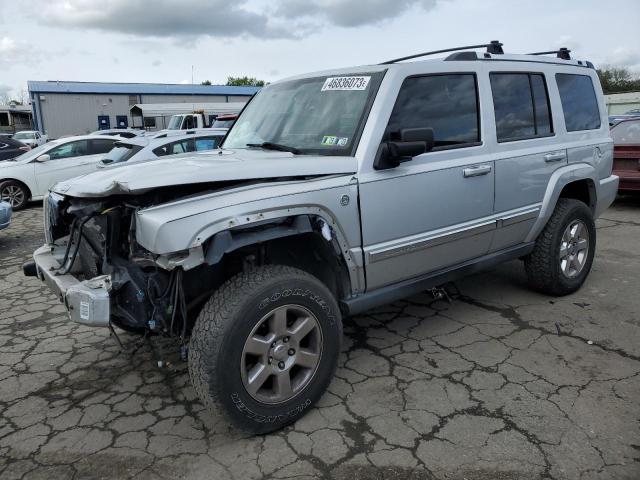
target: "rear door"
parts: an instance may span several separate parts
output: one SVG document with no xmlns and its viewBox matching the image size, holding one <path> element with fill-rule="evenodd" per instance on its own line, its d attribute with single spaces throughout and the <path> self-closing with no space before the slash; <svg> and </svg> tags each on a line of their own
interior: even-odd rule
<svg viewBox="0 0 640 480">
<path fill-rule="evenodd" d="M 434 128 L 435 149 L 389 170 L 363 172 L 359 177 L 362 230 L 367 287 L 369 291 L 393 283 L 459 264 L 487 253 L 495 227 L 495 220 L 491 219 L 493 211 L 494 185 L 493 163 L 486 153 L 481 137 L 480 108 L 477 76 L 475 72 L 412 76 L 404 79 L 382 140 L 393 138 L 402 128 Z"/>
<path fill-rule="evenodd" d="M 491 246 L 491 251 L 498 251 L 524 242 L 540 211 L 544 195 L 553 173 L 567 164 L 567 152 L 556 138 L 548 83 L 553 80 L 540 71 L 504 71 L 494 70 L 489 73 L 495 130 L 492 134 L 495 145 L 495 210 L 498 228 Z"/>
</svg>

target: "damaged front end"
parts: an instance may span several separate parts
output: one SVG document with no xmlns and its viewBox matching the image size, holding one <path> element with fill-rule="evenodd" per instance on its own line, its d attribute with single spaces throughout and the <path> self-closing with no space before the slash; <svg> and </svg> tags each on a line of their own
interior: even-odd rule
<svg viewBox="0 0 640 480">
<path fill-rule="evenodd" d="M 200 295 L 205 289 L 202 280 L 213 274 L 211 269 L 195 275 L 184 275 L 185 270 L 198 267 L 200 262 L 193 261 L 190 252 L 180 252 L 172 257 L 158 257 L 137 244 L 135 232 L 137 211 L 153 203 L 153 199 L 143 196 L 118 196 L 102 199 L 86 199 L 66 197 L 51 192 L 44 200 L 44 215 L 46 244 L 34 253 L 34 265 L 25 265 L 25 274 L 35 274 L 55 292 L 68 309 L 71 321 L 92 326 L 116 326 L 131 332 L 155 332 L 186 339 L 190 330 L 188 311 L 200 301 Z M 196 276 L 200 280 L 199 285 L 194 282 Z"/>
</svg>

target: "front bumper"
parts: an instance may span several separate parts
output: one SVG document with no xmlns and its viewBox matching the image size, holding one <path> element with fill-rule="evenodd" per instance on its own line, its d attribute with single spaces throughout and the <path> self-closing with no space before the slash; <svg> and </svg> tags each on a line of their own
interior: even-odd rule
<svg viewBox="0 0 640 480">
<path fill-rule="evenodd" d="M 53 254 L 51 246 L 45 245 L 34 252 L 33 256 L 36 268 L 36 274 L 58 297 L 67 308 L 71 320 L 81 324 L 97 327 L 108 327 L 110 319 L 110 303 L 111 279 L 109 275 L 103 275 L 88 280 L 80 281 L 71 274 L 55 275 L 60 266 L 59 262 Z"/>
<path fill-rule="evenodd" d="M 604 179 L 600 180 L 597 189 L 597 201 L 595 215 L 596 219 L 599 216 L 612 204 L 616 197 L 618 191 L 619 177 L 615 175 L 612 175 Z"/>
</svg>

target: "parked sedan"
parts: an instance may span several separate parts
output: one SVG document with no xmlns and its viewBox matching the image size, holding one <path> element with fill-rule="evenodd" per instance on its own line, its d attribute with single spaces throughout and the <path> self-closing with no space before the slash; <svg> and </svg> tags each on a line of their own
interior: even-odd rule
<svg viewBox="0 0 640 480">
<path fill-rule="evenodd" d="M 65 138 L 49 142 L 11 160 L 0 162 L 0 199 L 9 202 L 15 211 L 25 207 L 28 201 L 41 199 L 51 186 L 60 181 L 81 175 L 95 170 L 96 165 L 120 138 L 90 135 Z"/>
<path fill-rule="evenodd" d="M 0 202 L 0 230 L 7 228 L 10 224 L 12 213 L 12 209 L 11 205 L 7 202 Z"/>
<path fill-rule="evenodd" d="M 206 129 L 165 131 L 152 136 L 138 137 L 117 142 L 114 149 L 107 154 L 101 161 L 102 166 L 118 164 L 125 162 L 129 164 L 137 162 L 153 160 L 163 156 L 216 149 L 219 146 L 228 129 L 216 129 L 208 128 Z"/>
<path fill-rule="evenodd" d="M 23 154 L 32 149 L 27 145 L 23 144 L 23 143 L 4 136 L 0 136 L 0 160 L 6 160 L 14 158 Z"/>
<path fill-rule="evenodd" d="M 619 187 L 619 191 L 640 191 L 640 117 L 636 117 L 621 121 L 611 128 L 611 133 L 614 143 L 614 151 L 613 174 L 620 176 Z"/>
<path fill-rule="evenodd" d="M 12 138 L 21 142 L 26 145 L 30 146 L 31 148 L 35 148 L 48 142 L 48 136 L 40 133 L 39 131 L 21 131 L 13 135 Z"/>
</svg>

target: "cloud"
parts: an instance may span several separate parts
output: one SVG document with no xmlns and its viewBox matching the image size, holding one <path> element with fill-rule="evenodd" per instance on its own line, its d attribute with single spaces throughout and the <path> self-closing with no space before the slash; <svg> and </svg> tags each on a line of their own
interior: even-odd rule
<svg viewBox="0 0 640 480">
<path fill-rule="evenodd" d="M 289 19 L 300 19 L 316 21 L 342 27 L 353 27 L 378 24 L 392 19 L 401 15 L 414 6 L 419 6 L 426 10 L 432 10 L 439 0 L 396 0 L 392 2 L 385 0 L 336 0 L 279 0 L 275 9 L 276 15 Z"/>
<path fill-rule="evenodd" d="M 145 0 L 112 0 L 108 2 L 93 0 L 52 0 L 42 2 L 37 10 L 40 23 L 57 27 L 71 27 L 121 33 L 144 37 L 180 37 L 183 43 L 190 46 L 201 36 L 228 38 L 244 36 L 250 36 L 262 38 L 281 38 L 294 36 L 291 30 L 273 25 L 266 14 L 253 11 L 247 8 L 247 0 L 238 0 L 231 2 L 224 0 L 158 0 L 151 3 Z"/>
<path fill-rule="evenodd" d="M 13 89 L 13 88 L 9 86 L 4 84 L 0 84 L 0 95 L 5 95 L 12 91 Z"/>
<path fill-rule="evenodd" d="M 33 46 L 27 43 L 14 40 L 14 39 L 8 36 L 0 36 L 0 66 L 6 69 L 10 68 L 12 65 L 22 63 L 32 63 L 35 59 L 35 52 Z"/>
</svg>

